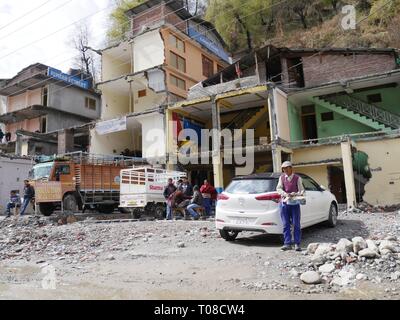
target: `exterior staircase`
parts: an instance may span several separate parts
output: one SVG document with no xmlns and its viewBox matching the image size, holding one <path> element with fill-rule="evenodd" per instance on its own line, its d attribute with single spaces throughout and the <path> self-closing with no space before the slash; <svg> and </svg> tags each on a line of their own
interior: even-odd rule
<svg viewBox="0 0 400 320">
<path fill-rule="evenodd" d="M 378 107 L 360 100 L 349 95 L 336 95 L 334 96 L 323 96 L 310 98 L 314 103 L 322 106 L 332 111 L 347 117 L 372 128 L 378 131 L 389 131 L 400 128 L 400 117 Z"/>
<path fill-rule="evenodd" d="M 259 121 L 261 121 L 266 114 L 268 114 L 268 107 L 264 107 L 260 109 L 248 109 L 244 110 L 237 115 L 225 128 L 232 130 L 237 129 L 242 129 L 242 131 L 235 134 L 233 138 L 234 141 L 240 138 L 245 130 L 250 129 L 255 127 Z"/>
</svg>

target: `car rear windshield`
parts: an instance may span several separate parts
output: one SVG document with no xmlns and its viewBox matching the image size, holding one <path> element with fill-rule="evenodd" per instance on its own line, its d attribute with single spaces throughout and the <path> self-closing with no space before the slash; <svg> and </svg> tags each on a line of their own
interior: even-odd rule
<svg viewBox="0 0 400 320">
<path fill-rule="evenodd" d="M 246 179 L 242 180 L 233 180 L 226 190 L 227 193 L 234 194 L 259 194 L 271 192 L 275 191 L 278 183 L 278 179 Z"/>
</svg>

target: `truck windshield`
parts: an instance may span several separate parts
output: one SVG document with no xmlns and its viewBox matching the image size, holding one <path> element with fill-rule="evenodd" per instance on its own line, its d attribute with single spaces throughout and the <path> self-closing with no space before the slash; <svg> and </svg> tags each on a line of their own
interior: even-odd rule
<svg viewBox="0 0 400 320">
<path fill-rule="evenodd" d="M 36 180 L 37 180 L 50 177 L 51 170 L 53 166 L 53 162 L 49 162 L 51 163 L 39 164 L 33 167 L 33 179 Z"/>
</svg>

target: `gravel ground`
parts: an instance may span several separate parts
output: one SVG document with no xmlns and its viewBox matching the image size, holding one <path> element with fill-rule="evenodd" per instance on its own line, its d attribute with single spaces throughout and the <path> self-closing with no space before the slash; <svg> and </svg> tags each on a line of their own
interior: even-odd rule
<svg viewBox="0 0 400 320">
<path fill-rule="evenodd" d="M 281 243 L 279 237 L 246 232 L 239 235 L 237 241 L 230 243 L 220 238 L 213 221 L 146 221 L 136 222 L 120 220 L 116 222 L 99 223 L 92 219 L 59 226 L 56 219 L 28 217 L 17 220 L 0 220 L 0 299 L 244 299 L 398 299 L 400 295 L 400 252 L 398 238 L 400 239 L 400 212 L 375 214 L 367 213 L 342 213 L 337 228 L 330 229 L 320 225 L 303 230 L 303 252 L 280 252 Z M 353 253 L 347 255 L 348 263 L 336 255 L 321 263 L 315 263 L 314 255 L 306 250 L 310 243 L 330 243 L 335 244 L 342 238 L 352 239 L 357 236 L 375 240 L 378 246 L 385 237 L 395 246 L 386 255 L 379 254 L 373 259 L 362 258 Z M 316 284 L 306 284 L 300 277 L 307 271 L 318 273 Z M 321 264 L 325 266 L 323 270 L 333 267 L 327 274 L 319 270 Z M 335 255 L 333 251 L 328 255 Z"/>
</svg>

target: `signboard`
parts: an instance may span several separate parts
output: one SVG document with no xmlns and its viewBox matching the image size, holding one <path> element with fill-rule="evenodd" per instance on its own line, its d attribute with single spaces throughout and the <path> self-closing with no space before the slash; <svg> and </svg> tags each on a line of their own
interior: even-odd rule
<svg viewBox="0 0 400 320">
<path fill-rule="evenodd" d="M 62 188 L 61 182 L 47 182 L 43 183 L 39 182 L 35 182 L 34 186 L 35 190 L 35 196 L 36 202 L 41 203 L 57 202 L 61 202 L 63 197 Z"/>
<path fill-rule="evenodd" d="M 74 76 L 67 74 L 66 74 L 59 70 L 49 67 L 48 70 L 48 76 L 55 79 L 60 80 L 65 82 L 79 87 L 88 90 L 90 87 L 90 82 L 87 80 L 83 80 L 78 76 Z"/>
<path fill-rule="evenodd" d="M 119 119 L 115 119 L 107 121 L 100 122 L 96 124 L 96 131 L 99 135 L 103 135 L 127 130 L 127 121 L 126 117 Z"/>
<path fill-rule="evenodd" d="M 230 63 L 230 60 L 228 55 L 224 50 L 223 48 L 218 45 L 201 33 L 192 27 L 189 26 L 188 31 L 189 36 L 201 44 L 219 57 L 228 63 Z"/>
</svg>

